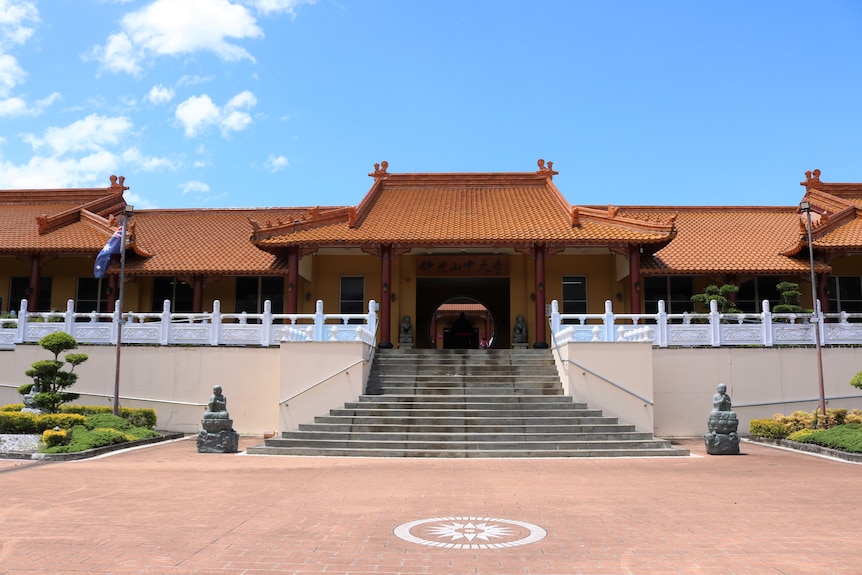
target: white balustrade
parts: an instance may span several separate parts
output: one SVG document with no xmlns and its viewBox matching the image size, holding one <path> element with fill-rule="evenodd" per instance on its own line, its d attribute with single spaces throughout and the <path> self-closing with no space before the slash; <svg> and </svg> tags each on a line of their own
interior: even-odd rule
<svg viewBox="0 0 862 575">
<path fill-rule="evenodd" d="M 317 300 L 315 314 L 272 314 L 270 300 L 265 301 L 263 313 L 222 313 L 219 300 L 213 301 L 213 312 L 191 313 L 172 313 L 170 301 L 164 300 L 161 312 L 142 312 L 128 311 L 123 313 L 122 342 L 126 344 L 219 346 L 224 345 L 269 346 L 292 341 L 362 341 L 373 346 L 376 337 L 378 304 L 373 300 L 369 301 L 368 314 L 324 314 L 322 301 Z M 96 344 L 116 344 L 120 319 L 120 313 L 75 312 L 73 300 L 68 300 L 66 311 L 30 312 L 26 300 L 22 300 L 19 311 L 13 311 L 8 318 L 0 318 L 0 349 L 14 348 L 15 344 L 37 342 L 47 334 L 57 331 L 65 331 L 81 343 Z"/>
</svg>

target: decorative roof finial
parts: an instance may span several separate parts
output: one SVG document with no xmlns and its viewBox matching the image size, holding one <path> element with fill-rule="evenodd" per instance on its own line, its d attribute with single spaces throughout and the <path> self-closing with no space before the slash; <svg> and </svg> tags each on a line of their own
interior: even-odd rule
<svg viewBox="0 0 862 575">
<path fill-rule="evenodd" d="M 821 185 L 820 176 L 821 172 L 818 168 L 813 171 L 805 171 L 806 181 L 799 183 L 809 189 L 813 187 L 817 187 L 820 183 Z"/>
<path fill-rule="evenodd" d="M 546 176 L 550 179 L 552 179 L 554 175 L 558 174 L 558 172 L 553 170 L 553 162 L 547 162 L 547 167 L 544 159 L 539 159 L 537 163 L 540 170 L 537 170 L 537 174 Z"/>
<path fill-rule="evenodd" d="M 110 184 L 111 182 L 110 188 L 114 188 L 118 187 L 124 190 L 130 189 L 124 185 L 125 177 L 121 176 L 117 177 L 116 175 L 110 175 Z"/>
<path fill-rule="evenodd" d="M 377 179 L 383 178 L 389 175 L 387 171 L 388 167 L 388 162 L 384 160 L 382 163 L 374 163 L 374 172 L 368 174 L 368 175 Z"/>
</svg>

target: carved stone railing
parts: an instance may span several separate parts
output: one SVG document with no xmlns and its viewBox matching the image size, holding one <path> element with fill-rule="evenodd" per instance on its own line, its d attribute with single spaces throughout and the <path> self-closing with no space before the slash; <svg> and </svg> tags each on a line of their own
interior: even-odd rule
<svg viewBox="0 0 862 575">
<path fill-rule="evenodd" d="M 558 345 L 569 342 L 616 342 L 645 341 L 659 347 L 678 346 L 687 347 L 708 346 L 752 346 L 815 345 L 815 328 L 820 330 L 821 345 L 862 345 L 862 314 L 845 312 L 824 314 L 817 304 L 817 313 L 771 313 L 768 300 L 763 300 L 761 313 L 719 314 L 716 302 L 711 302 L 710 313 L 667 314 L 664 300 L 658 302 L 658 314 L 614 314 L 611 301 L 605 301 L 605 312 L 601 314 L 563 314 L 559 312 L 559 303 L 554 299 L 551 308 L 550 326 L 554 342 Z"/>
<path fill-rule="evenodd" d="M 162 312 L 123 312 L 122 317 L 122 344 L 214 346 L 272 346 L 291 341 L 362 341 L 373 346 L 376 335 L 378 303 L 371 299 L 367 314 L 326 314 L 323 310 L 323 301 L 317 300 L 314 314 L 273 314 L 270 300 L 264 301 L 264 312 L 259 314 L 241 313 L 221 313 L 219 300 L 214 301 L 212 311 L 200 313 L 172 313 L 170 301 L 164 300 Z M 79 343 L 94 344 L 116 344 L 120 319 L 120 313 L 78 313 L 74 311 L 74 302 L 69 300 L 65 312 L 29 312 L 26 300 L 22 300 L 20 310 L 7 318 L 0 318 L 0 349 L 14 347 L 16 343 L 36 342 L 49 333 L 63 331 L 75 337 Z"/>
</svg>

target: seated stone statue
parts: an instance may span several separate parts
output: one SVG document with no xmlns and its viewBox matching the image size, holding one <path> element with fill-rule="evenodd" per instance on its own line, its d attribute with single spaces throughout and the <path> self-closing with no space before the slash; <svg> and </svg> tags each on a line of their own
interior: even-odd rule
<svg viewBox="0 0 862 575">
<path fill-rule="evenodd" d="M 713 398 L 713 412 L 722 411 L 732 411 L 731 398 L 726 392 L 727 388 L 726 384 L 722 383 L 717 386 L 717 392 Z"/>
<path fill-rule="evenodd" d="M 731 454 L 739 454 L 738 418 L 736 413 L 732 410 L 731 398 L 727 393 L 727 386 L 722 383 L 717 386 L 717 391 L 713 398 L 713 407 L 708 418 L 708 433 L 704 437 L 707 453 L 712 455 Z"/>
<path fill-rule="evenodd" d="M 527 343 L 526 323 L 524 315 L 518 315 L 515 322 L 513 334 L 513 343 Z"/>
<path fill-rule="evenodd" d="M 223 395 L 221 386 L 217 385 L 213 387 L 213 394 L 210 399 L 208 405 L 203 417 L 205 419 L 229 419 L 229 415 L 226 406 L 226 397 Z"/>
<path fill-rule="evenodd" d="M 233 422 L 230 418 L 226 406 L 226 398 L 223 394 L 221 386 L 215 385 L 213 389 L 213 394 L 208 403 L 201 422 L 203 429 L 199 434 L 197 443 L 199 452 L 214 453 L 232 453 L 238 450 L 239 434 L 232 428 Z"/>
</svg>

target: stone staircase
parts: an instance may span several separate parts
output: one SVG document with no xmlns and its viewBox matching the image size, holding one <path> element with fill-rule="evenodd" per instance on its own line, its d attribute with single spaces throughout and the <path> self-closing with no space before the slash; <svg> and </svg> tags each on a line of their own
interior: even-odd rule
<svg viewBox="0 0 862 575">
<path fill-rule="evenodd" d="M 249 454 L 403 457 L 586 457 L 629 456 L 684 456 L 690 453 L 624 424 L 564 395 L 551 350 L 379 350 L 373 363 L 365 396 L 316 418 L 314 423 L 300 425 L 299 431 L 285 432 L 278 438 L 267 439 L 264 444 L 248 448 Z"/>
</svg>

